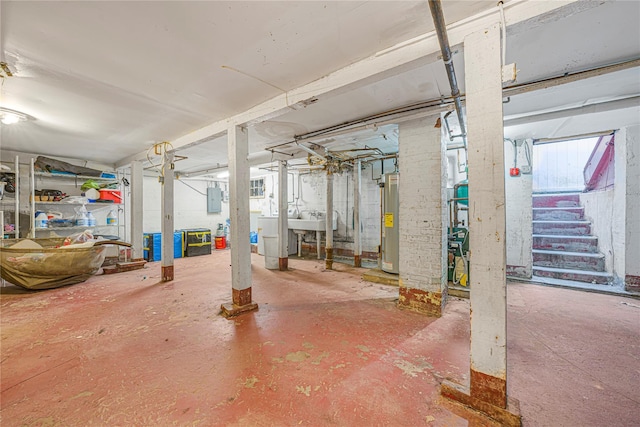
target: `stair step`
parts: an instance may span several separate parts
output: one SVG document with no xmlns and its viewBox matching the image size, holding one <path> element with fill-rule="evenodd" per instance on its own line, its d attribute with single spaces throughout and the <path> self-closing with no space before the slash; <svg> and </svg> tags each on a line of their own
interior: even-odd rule
<svg viewBox="0 0 640 427">
<path fill-rule="evenodd" d="M 576 235 L 589 235 L 591 232 L 591 225 L 589 221 L 582 221 L 578 220 L 572 221 L 555 221 L 533 220 L 533 234 L 569 235 L 573 236 Z"/>
<path fill-rule="evenodd" d="M 533 249 L 567 251 L 585 253 L 596 253 L 598 250 L 598 239 L 596 236 L 588 235 L 572 235 L 574 236 L 559 235 L 533 234 Z"/>
<path fill-rule="evenodd" d="M 533 265 L 540 267 L 547 267 L 565 269 L 572 269 L 586 271 L 601 272 L 605 272 L 605 259 L 603 254 L 597 253 L 588 253 L 542 250 L 535 249 L 532 251 L 533 257 Z"/>
<path fill-rule="evenodd" d="M 591 271 L 583 271 L 579 270 L 558 268 L 533 266 L 533 275 L 540 277 L 549 277 L 559 279 L 576 281 L 588 283 L 601 284 L 610 284 L 613 280 L 613 276 L 607 273 Z"/>
<path fill-rule="evenodd" d="M 584 216 L 584 207 L 570 207 L 566 208 L 562 207 L 556 207 L 550 208 L 546 207 L 544 208 L 533 208 L 533 220 L 569 221 L 576 220 L 582 220 Z"/>
<path fill-rule="evenodd" d="M 533 203 L 533 207 L 579 207 L 580 203 L 580 197 L 579 193 L 558 193 L 552 194 L 546 193 L 544 194 L 534 194 L 532 198 Z"/>
</svg>

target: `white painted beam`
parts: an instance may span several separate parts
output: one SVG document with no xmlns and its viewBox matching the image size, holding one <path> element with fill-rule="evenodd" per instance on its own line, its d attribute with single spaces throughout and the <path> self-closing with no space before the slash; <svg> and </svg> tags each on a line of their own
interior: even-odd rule
<svg viewBox="0 0 640 427">
<path fill-rule="evenodd" d="M 465 39 L 466 108 L 467 112 L 469 148 L 468 152 L 469 178 L 469 221 L 471 309 L 473 314 L 471 321 L 471 396 L 488 396 L 488 402 L 502 408 L 506 408 L 506 247 L 505 192 L 502 93 L 500 41 L 500 30 L 497 24 L 485 30 L 473 34 Z"/>
<path fill-rule="evenodd" d="M 174 184 L 173 153 L 166 153 L 166 157 L 163 163 L 162 188 L 161 199 L 161 207 L 162 221 L 161 225 L 162 239 L 161 261 L 162 281 L 170 281 L 174 279 L 174 235 Z"/>
<path fill-rule="evenodd" d="M 249 125 L 275 118 L 292 110 L 304 108 L 310 102 L 321 102 L 325 99 L 368 85 L 436 61 L 440 52 L 440 48 L 435 32 L 430 32 L 398 44 L 302 86 L 277 96 L 237 115 L 215 122 L 176 139 L 172 143 L 174 149 L 184 148 L 204 142 L 223 135 L 230 126 L 241 125 Z M 504 8 L 508 27 L 517 25 L 533 19 L 542 20 L 557 19 L 588 7 L 596 7 L 595 2 L 580 2 L 576 0 L 552 1 L 513 0 L 505 4 Z M 466 35 L 479 31 L 491 25 L 499 20 L 499 11 L 497 7 L 469 18 L 447 26 L 448 35 L 451 47 L 462 43 Z M 116 163 L 117 168 L 125 167 L 134 160 L 145 160 L 146 151 L 123 159 Z"/>
<path fill-rule="evenodd" d="M 143 170 L 141 162 L 136 161 L 131 163 L 130 204 L 129 208 L 131 227 L 130 243 L 132 244 L 132 259 L 143 259 L 143 200 Z"/>
</svg>

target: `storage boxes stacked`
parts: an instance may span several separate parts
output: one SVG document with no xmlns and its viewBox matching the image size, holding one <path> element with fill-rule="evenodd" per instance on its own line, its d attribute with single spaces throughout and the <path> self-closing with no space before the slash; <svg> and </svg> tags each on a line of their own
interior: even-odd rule
<svg viewBox="0 0 640 427">
<path fill-rule="evenodd" d="M 174 232 L 174 258 L 189 257 L 201 255 L 211 254 L 211 229 L 187 229 L 185 230 L 179 230 Z M 150 262 L 161 260 L 162 248 L 162 238 L 161 233 L 144 233 L 143 242 L 143 253 L 144 259 Z"/>
</svg>

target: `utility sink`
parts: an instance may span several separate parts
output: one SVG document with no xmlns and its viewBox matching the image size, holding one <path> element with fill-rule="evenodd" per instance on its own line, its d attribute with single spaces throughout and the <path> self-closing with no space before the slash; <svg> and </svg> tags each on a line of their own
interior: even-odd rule
<svg viewBox="0 0 640 427">
<path fill-rule="evenodd" d="M 316 231 L 326 231 L 326 219 L 288 219 L 288 228 L 293 230 Z M 333 219 L 333 230 L 337 230 L 337 219 L 335 216 Z"/>
</svg>

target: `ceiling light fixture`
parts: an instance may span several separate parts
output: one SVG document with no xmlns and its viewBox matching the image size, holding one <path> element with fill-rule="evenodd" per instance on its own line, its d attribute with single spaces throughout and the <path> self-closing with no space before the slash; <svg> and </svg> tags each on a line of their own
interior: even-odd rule
<svg viewBox="0 0 640 427">
<path fill-rule="evenodd" d="M 21 121 L 25 121 L 33 119 L 33 117 L 18 111 L 9 109 L 8 108 L 0 107 L 0 122 L 6 125 L 9 125 L 17 123 Z"/>
</svg>

